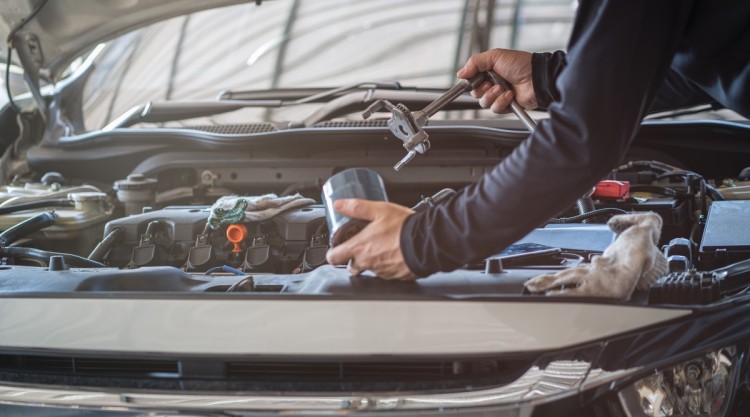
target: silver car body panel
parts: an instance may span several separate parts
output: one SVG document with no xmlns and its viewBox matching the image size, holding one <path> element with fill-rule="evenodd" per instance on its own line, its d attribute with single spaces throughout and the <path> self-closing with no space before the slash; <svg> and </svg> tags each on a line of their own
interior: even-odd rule
<svg viewBox="0 0 750 417">
<path fill-rule="evenodd" d="M 416 355 L 481 354 L 555 349 L 581 344 L 688 315 L 691 310 L 566 302 L 536 302 L 526 299 L 522 302 L 439 300 L 389 300 L 275 299 L 127 299 L 122 293 L 115 299 L 89 298 L 0 298 L 0 348 L 118 352 L 236 355 Z"/>
</svg>

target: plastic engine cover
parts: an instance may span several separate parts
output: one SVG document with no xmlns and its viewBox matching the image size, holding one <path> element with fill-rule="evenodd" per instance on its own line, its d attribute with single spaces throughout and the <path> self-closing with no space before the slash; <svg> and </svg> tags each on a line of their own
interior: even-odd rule
<svg viewBox="0 0 750 417">
<path fill-rule="evenodd" d="M 122 235 L 103 260 L 110 266 L 134 268 L 144 266 L 173 266 L 195 271 L 204 271 L 217 266 L 229 266 L 246 271 L 288 273 L 313 269 L 325 262 L 327 231 L 325 224 L 325 213 L 322 205 L 309 205 L 285 211 L 265 222 L 244 223 L 248 232 L 247 237 L 236 245 L 226 238 L 227 227 L 214 230 L 205 228 L 211 207 L 205 206 L 172 207 L 117 219 L 106 224 L 104 232 L 105 236 L 118 227 L 123 230 Z"/>
</svg>

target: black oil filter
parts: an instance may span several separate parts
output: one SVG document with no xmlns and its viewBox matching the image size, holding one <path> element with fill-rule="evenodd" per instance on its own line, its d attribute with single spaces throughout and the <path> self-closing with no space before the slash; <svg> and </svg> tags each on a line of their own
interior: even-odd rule
<svg viewBox="0 0 750 417">
<path fill-rule="evenodd" d="M 377 201 L 388 201 L 383 180 L 375 171 L 362 168 L 352 168 L 340 172 L 330 177 L 323 186 L 322 193 L 322 200 L 325 206 L 330 239 L 330 247 L 334 247 L 344 242 L 353 236 L 366 226 L 368 222 L 360 219 L 351 218 L 338 213 L 333 207 L 335 200 L 353 198 Z"/>
</svg>

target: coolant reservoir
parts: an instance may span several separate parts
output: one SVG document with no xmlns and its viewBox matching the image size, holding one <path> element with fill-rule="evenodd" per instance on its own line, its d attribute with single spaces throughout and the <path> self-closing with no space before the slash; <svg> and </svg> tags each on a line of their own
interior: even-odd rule
<svg viewBox="0 0 750 417">
<path fill-rule="evenodd" d="M 22 204 L 62 199 L 71 200 L 71 206 L 65 207 L 54 206 L 37 208 L 4 214 L 0 214 L 0 230 L 5 230 L 39 213 L 54 210 L 58 218 L 57 223 L 29 237 L 33 240 L 33 247 L 87 256 L 101 237 L 104 223 L 112 213 L 112 207 L 107 199 L 107 195 L 94 186 L 87 185 L 64 187 L 57 184 L 47 185 L 39 183 L 30 183 L 22 186 L 8 186 L 0 187 L 0 209 Z"/>
</svg>

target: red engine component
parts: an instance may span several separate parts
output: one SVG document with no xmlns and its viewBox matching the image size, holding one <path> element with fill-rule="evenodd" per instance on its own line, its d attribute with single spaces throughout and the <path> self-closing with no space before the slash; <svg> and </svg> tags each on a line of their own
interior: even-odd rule
<svg viewBox="0 0 750 417">
<path fill-rule="evenodd" d="M 630 183 L 627 181 L 605 180 L 600 182 L 595 186 L 595 190 L 592 196 L 594 198 L 617 199 L 627 199 L 630 195 Z"/>
</svg>

